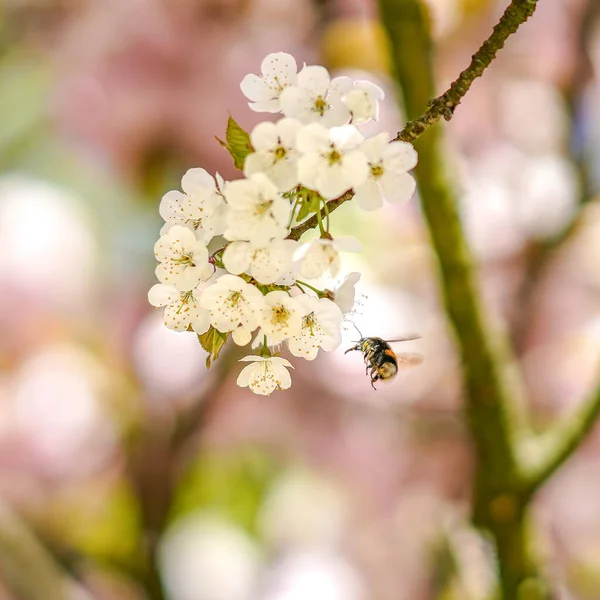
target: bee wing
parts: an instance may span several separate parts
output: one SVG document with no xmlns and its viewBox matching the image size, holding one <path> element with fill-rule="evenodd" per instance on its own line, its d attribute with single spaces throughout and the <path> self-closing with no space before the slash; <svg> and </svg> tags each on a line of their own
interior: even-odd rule
<svg viewBox="0 0 600 600">
<path fill-rule="evenodd" d="M 421 336 L 418 334 L 411 334 L 404 337 L 395 339 L 387 340 L 383 340 L 389 343 L 400 342 L 416 340 L 417 339 L 421 339 Z"/>
<path fill-rule="evenodd" d="M 398 365 L 413 366 L 417 365 L 422 363 L 424 359 L 424 355 L 417 353 L 400 353 L 396 355 Z"/>
</svg>

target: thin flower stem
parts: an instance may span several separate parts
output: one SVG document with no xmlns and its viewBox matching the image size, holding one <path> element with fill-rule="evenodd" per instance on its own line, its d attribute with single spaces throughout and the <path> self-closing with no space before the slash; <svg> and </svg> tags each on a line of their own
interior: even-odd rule
<svg viewBox="0 0 600 600">
<path fill-rule="evenodd" d="M 323 225 L 323 217 L 321 213 L 321 212 L 320 208 L 316 213 L 318 224 L 322 238 L 323 237 L 327 235 L 327 233 Z"/>
<path fill-rule="evenodd" d="M 326 230 L 329 235 L 330 232 L 330 216 L 328 206 L 328 204 L 326 200 L 324 200 L 324 206 L 323 206 L 326 217 Z"/>
<path fill-rule="evenodd" d="M 297 287 L 303 286 L 309 288 L 320 296 L 324 294 L 324 292 L 312 286 L 311 285 L 297 279 L 295 283 L 299 286 Z"/>
</svg>

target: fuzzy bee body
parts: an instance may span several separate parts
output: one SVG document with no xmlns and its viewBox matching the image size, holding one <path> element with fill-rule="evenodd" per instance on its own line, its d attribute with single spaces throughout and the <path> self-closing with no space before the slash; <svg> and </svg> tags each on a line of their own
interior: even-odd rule
<svg viewBox="0 0 600 600">
<path fill-rule="evenodd" d="M 379 380 L 385 380 L 390 379 L 395 376 L 398 371 L 398 364 L 415 365 L 420 363 L 423 359 L 422 355 L 414 353 L 406 353 L 396 354 L 390 347 L 389 342 L 394 342 L 407 341 L 417 339 L 421 336 L 410 337 L 387 341 L 377 337 L 363 337 L 352 347 L 348 349 L 345 353 L 352 351 L 362 351 L 366 367 L 365 373 L 370 375 L 372 388 L 376 389 L 374 383 Z"/>
</svg>

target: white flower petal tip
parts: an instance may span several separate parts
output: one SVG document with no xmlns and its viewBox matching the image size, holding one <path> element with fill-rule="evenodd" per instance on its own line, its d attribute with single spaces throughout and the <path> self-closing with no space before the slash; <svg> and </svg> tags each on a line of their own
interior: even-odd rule
<svg viewBox="0 0 600 600">
<path fill-rule="evenodd" d="M 286 53 L 280 52 L 267 55 L 261 65 L 261 76 L 250 74 L 245 76 L 240 85 L 243 94 L 252 102 L 248 104 L 251 109 L 257 112 L 264 112 L 275 113 L 280 111 L 280 97 L 285 90 L 296 83 L 297 77 L 297 66 L 294 57 Z"/>
<path fill-rule="evenodd" d="M 239 360 L 246 362 L 252 362 L 252 364 L 248 365 L 242 369 L 237 379 L 238 386 L 243 387 L 249 387 L 255 394 L 262 395 L 269 395 L 274 391 L 279 389 L 282 390 L 288 389 L 291 385 L 291 377 L 287 369 L 293 366 L 288 361 L 279 357 L 272 357 L 266 358 L 258 356 L 246 356 Z"/>
<path fill-rule="evenodd" d="M 361 274 L 357 272 L 352 272 L 347 275 L 343 281 L 337 288 L 334 293 L 334 301 L 338 306 L 344 315 L 350 312 L 353 308 L 355 304 L 356 292 L 355 286 L 361 278 Z"/>
</svg>

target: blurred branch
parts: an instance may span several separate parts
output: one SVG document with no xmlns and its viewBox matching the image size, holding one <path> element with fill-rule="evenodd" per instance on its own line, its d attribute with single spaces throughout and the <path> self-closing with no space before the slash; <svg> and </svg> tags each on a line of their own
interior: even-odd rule
<svg viewBox="0 0 600 600">
<path fill-rule="evenodd" d="M 434 102 L 425 114 L 409 122 L 397 139 L 414 141 L 420 160 L 415 170 L 424 214 L 439 262 L 443 298 L 448 316 L 455 330 L 461 355 L 468 421 L 475 444 L 478 463 L 475 479 L 473 518 L 475 524 L 490 531 L 496 543 L 502 593 L 505 600 L 516 599 L 523 585 L 540 591 L 543 586 L 530 553 L 526 534 L 525 511 L 529 498 L 522 493 L 516 443 L 512 433 L 518 426 L 513 402 L 521 390 L 518 381 L 514 379 L 513 362 L 504 337 L 491 326 L 481 303 L 473 258 L 467 244 L 458 212 L 455 191 L 446 169 L 447 157 L 441 127 L 431 127 L 442 117 L 449 118 L 475 78 L 487 67 L 508 36 L 531 15 L 536 5 L 535 1 L 514 0 L 489 38 L 475 55 L 469 68 L 464 71 L 448 91 Z M 434 94 L 434 87 L 430 23 L 420 0 L 380 0 L 381 15 L 390 37 L 396 74 L 403 93 L 405 108 L 409 120 L 418 114 Z"/>
<path fill-rule="evenodd" d="M 76 584 L 70 581 L 49 553 L 11 509 L 4 504 L 0 504 L 0 569 L 3 578 L 10 590 L 21 600 L 68 600 L 73 597 Z"/>
<path fill-rule="evenodd" d="M 593 428 L 600 414 L 600 385 L 588 398 L 569 416 L 546 432 L 530 442 L 523 443 L 523 462 L 525 466 L 523 469 L 524 487 L 529 494 L 533 493 L 553 475 L 556 471 L 573 453 Z M 531 451 L 530 443 L 535 444 L 535 452 L 537 459 L 527 461 L 527 456 Z M 533 463 L 527 468 L 527 462 Z"/>
<path fill-rule="evenodd" d="M 480 77 L 495 57 L 498 50 L 502 49 L 507 38 L 519 28 L 534 12 L 537 4 L 537 0 L 513 0 L 504 13 L 494 28 L 492 34 L 483 43 L 479 49 L 473 56 L 470 64 L 451 85 L 449 89 L 442 95 L 428 102 L 430 107 L 425 113 L 413 120 L 409 120 L 396 139 L 407 142 L 411 142 L 415 140 L 427 129 L 441 119 L 442 115 L 447 121 L 451 119 L 455 110 L 475 79 Z"/>
</svg>

